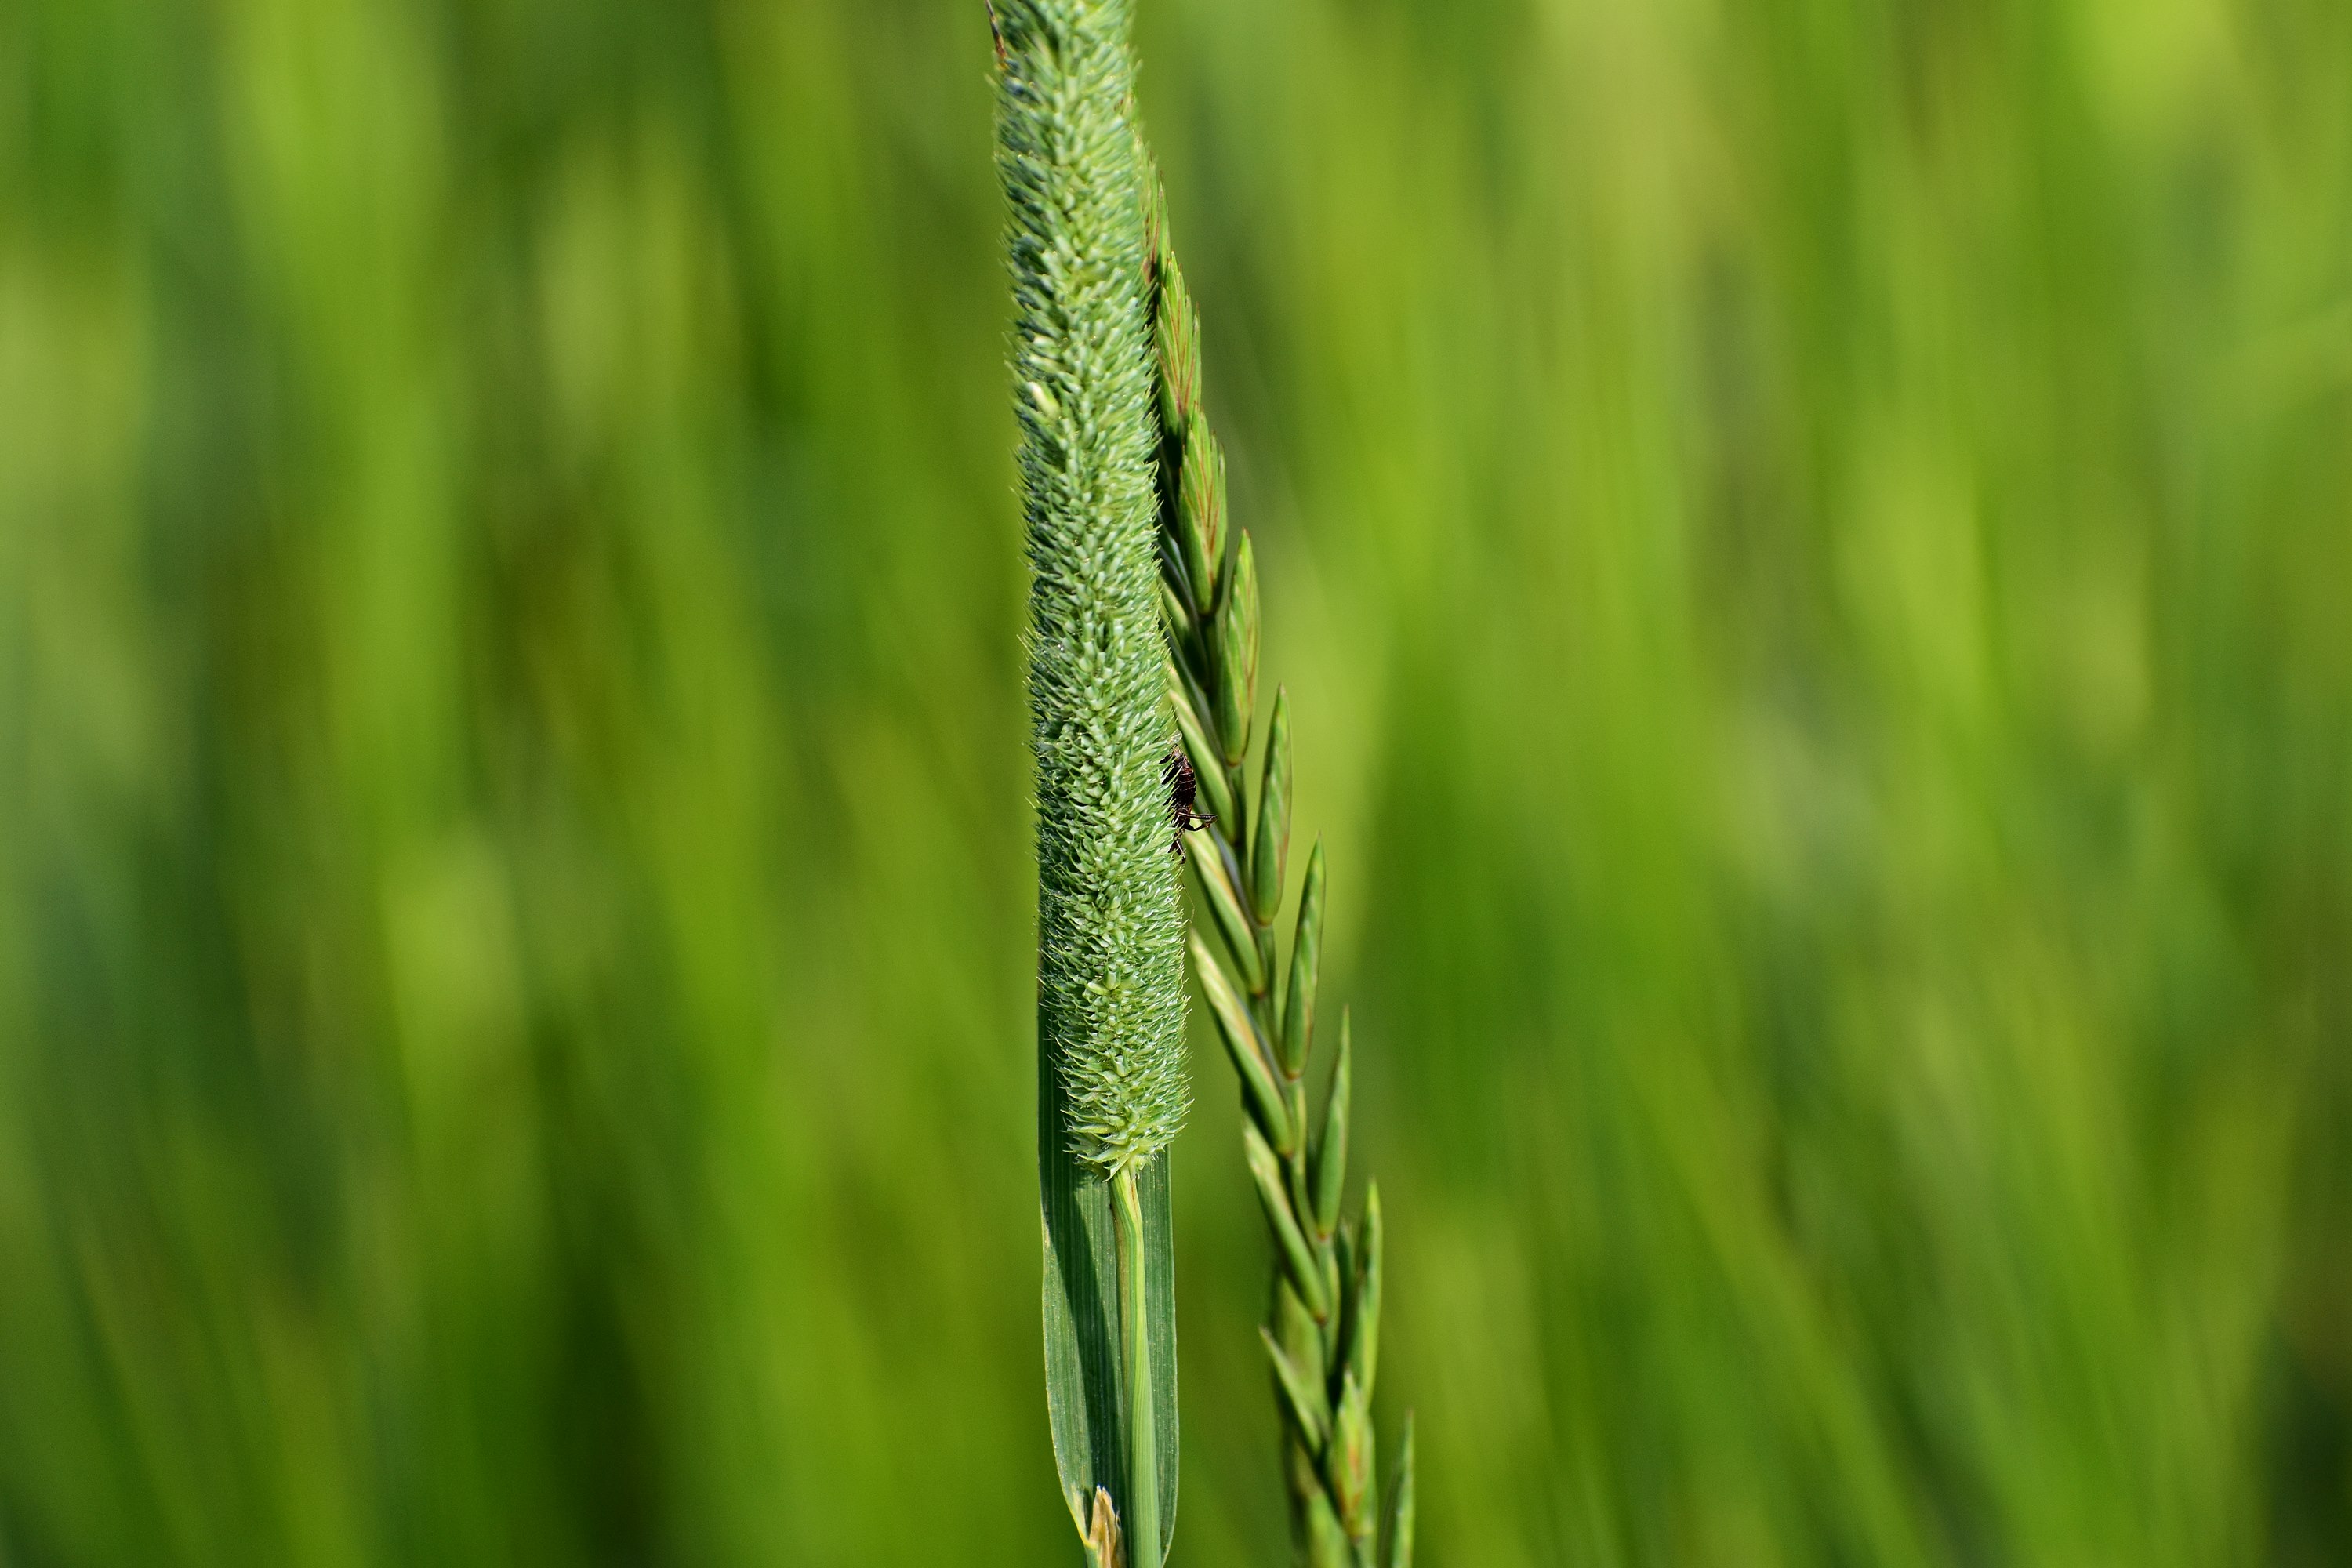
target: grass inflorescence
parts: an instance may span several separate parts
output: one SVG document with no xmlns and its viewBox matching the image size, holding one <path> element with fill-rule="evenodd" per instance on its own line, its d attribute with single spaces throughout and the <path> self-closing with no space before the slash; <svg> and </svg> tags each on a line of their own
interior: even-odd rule
<svg viewBox="0 0 2352 1568">
<path fill-rule="evenodd" d="M 1195 973 L 1243 1089 L 1244 1156 L 1276 1247 L 1275 1306 L 1262 1334 L 1283 1417 L 1285 1466 L 1295 1541 L 1309 1568 L 1410 1568 L 1413 1534 L 1413 1433 L 1408 1414 L 1382 1531 L 1372 1402 L 1380 1332 L 1383 1233 L 1378 1184 L 1369 1186 L 1359 1218 L 1343 1217 L 1352 1061 L 1349 1023 L 1343 1010 L 1319 1111 L 1311 1115 L 1307 1079 L 1314 1048 L 1326 869 L 1319 840 L 1307 858 L 1286 969 L 1276 924 L 1286 899 L 1293 768 L 1286 692 L 1277 687 L 1250 787 L 1261 612 L 1255 552 L 1247 531 L 1227 527 L 1223 457 L 1202 405 L 1198 319 L 1172 248 L 1163 196 L 1153 176 L 1146 238 L 1160 421 L 1160 589 L 1171 651 L 1166 678 L 1209 826 L 1184 837 L 1198 891 L 1221 940 L 1222 954 L 1196 931 L 1190 941 Z"/>
<path fill-rule="evenodd" d="M 1175 871 L 1166 849 L 1170 808 L 1161 770 L 1173 735 L 1164 687 L 1155 570 L 1154 379 L 1143 290 L 1142 157 L 1132 121 L 1131 7 L 1122 0 L 1010 0 L 997 17 L 999 165 L 1010 215 L 1007 243 L 1015 308 L 1012 351 L 1031 588 L 1027 634 L 1036 773 L 1039 884 L 1039 1046 L 1049 1102 L 1039 1152 L 1045 1215 L 1048 1395 L 1063 1484 L 1092 1557 L 1115 1556 L 1118 1535 L 1137 1563 L 1158 1568 L 1173 1505 L 1173 1343 L 1165 1171 L 1149 1194 L 1143 1178 L 1181 1126 L 1189 1102 L 1183 1067 L 1182 921 Z M 1098 1262 L 1107 1239 L 1117 1264 L 1106 1289 Z M 1095 1180 L 1073 1179 L 1066 1155 Z"/>
<path fill-rule="evenodd" d="M 1015 306 L 1012 356 L 1022 437 L 1019 460 L 1032 580 L 1028 637 L 1038 806 L 1041 1029 L 1065 1066 L 1077 1154 L 1108 1175 L 1134 1171 L 1165 1147 L 1181 1124 L 1188 1100 L 1182 1065 L 1181 914 L 1165 847 L 1167 810 L 1160 767 L 1170 738 L 1154 585 L 1153 374 L 1141 285 L 1141 169 L 1129 112 L 1133 69 L 1127 39 L 1130 7 L 1120 0 L 1009 0 L 1001 9 L 1000 170 L 1010 209 L 1008 246 Z"/>
</svg>

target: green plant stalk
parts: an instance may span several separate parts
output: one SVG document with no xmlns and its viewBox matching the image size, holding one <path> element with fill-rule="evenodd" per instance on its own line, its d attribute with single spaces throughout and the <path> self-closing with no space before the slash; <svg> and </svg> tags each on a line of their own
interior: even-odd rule
<svg viewBox="0 0 2352 1568">
<path fill-rule="evenodd" d="M 1113 1178 L 1121 1278 L 1121 1331 L 1129 1400 L 1127 1419 L 1130 1467 L 1129 1511 L 1124 1525 L 1128 1549 L 1134 1562 L 1157 1564 L 1160 1559 L 1156 1413 L 1147 1316 L 1148 1258 L 1144 1241 L 1142 1211 L 1133 1173 L 1123 1173 Z"/>
<path fill-rule="evenodd" d="M 1307 1079 L 1313 1047 L 1327 865 L 1319 841 L 1308 853 L 1286 969 L 1281 962 L 1279 924 L 1288 867 L 1293 755 L 1287 695 L 1278 688 L 1266 721 L 1254 792 L 1248 766 L 1257 697 L 1259 597 L 1255 552 L 1246 531 L 1227 527 L 1223 459 L 1202 406 L 1198 320 L 1170 242 L 1162 195 L 1151 179 L 1145 252 L 1158 374 L 1161 605 L 1168 621 L 1165 671 L 1181 735 L 1214 820 L 1187 844 L 1197 892 L 1223 944 L 1223 960 L 1197 931 L 1190 941 L 1194 971 L 1243 1089 L 1244 1154 L 1275 1246 L 1275 1309 L 1262 1332 L 1284 1428 L 1284 1464 L 1297 1556 L 1310 1568 L 1409 1568 L 1412 1552 L 1414 1479 L 1410 1413 L 1383 1531 L 1371 1404 L 1377 1364 L 1383 1240 L 1378 1186 L 1368 1187 L 1360 1221 L 1341 1218 L 1353 1077 L 1350 1027 L 1343 1009 L 1319 1118 L 1309 1118 Z"/>
</svg>

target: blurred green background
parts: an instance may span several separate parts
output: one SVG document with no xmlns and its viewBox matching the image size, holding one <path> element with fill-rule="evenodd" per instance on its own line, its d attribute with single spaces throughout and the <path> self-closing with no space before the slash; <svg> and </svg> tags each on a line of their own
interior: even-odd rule
<svg viewBox="0 0 2352 1568">
<path fill-rule="evenodd" d="M 1296 701 L 1301 818 L 1334 859 L 1328 991 L 1356 1005 L 1360 1162 L 1382 1177 L 1392 1256 L 1383 1419 L 1420 1411 L 1427 1564 L 2320 1565 L 2352 1556 L 2352 6 L 2323 0 L 1145 0 L 1144 94 L 1206 334 L 1210 398 L 1265 571 L 1269 668 Z M 12 0 L 0 9 L 0 1561 L 8 1567 L 1071 1563 L 1040 1392 L 1022 597 L 981 0 Z M 1179 1563 L 1282 1562 L 1272 1409 L 1255 1340 L 1265 1255 L 1214 1049 L 1179 1159 L 1186 1453 Z"/>
</svg>

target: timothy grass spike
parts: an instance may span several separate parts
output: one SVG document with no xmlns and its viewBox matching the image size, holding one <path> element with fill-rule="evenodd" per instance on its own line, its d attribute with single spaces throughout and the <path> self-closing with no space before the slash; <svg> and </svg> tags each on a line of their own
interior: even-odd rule
<svg viewBox="0 0 2352 1568">
<path fill-rule="evenodd" d="M 1188 1109 L 1182 1057 L 1181 915 L 1168 847 L 1169 805 L 1160 769 L 1174 731 L 1162 664 L 1155 488 L 1157 389 L 1142 283 L 1144 177 L 1130 118 L 1129 5 L 1119 0 L 1007 0 L 997 11 L 1003 54 L 999 163 L 1010 211 L 1008 241 L 1015 308 L 1013 366 L 1023 438 L 1019 459 L 1032 579 L 1028 636 L 1038 812 L 1041 1028 L 1064 1066 L 1077 1155 L 1108 1176 L 1136 1170 L 1172 1140 Z"/>
<path fill-rule="evenodd" d="M 1144 290 L 1146 179 L 1134 124 L 1129 0 L 1009 0 L 992 12 L 999 79 L 998 163 L 1008 207 L 1007 249 L 1015 310 L 1011 352 L 1031 589 L 1027 637 L 1037 799 L 1041 1192 L 1045 1212 L 1047 1388 L 1057 1465 L 1079 1533 L 1100 1556 L 1105 1482 L 1112 1486 L 1126 1552 L 1138 1568 L 1159 1568 L 1174 1500 L 1173 1326 L 1165 1151 L 1189 1108 L 1183 1058 L 1182 918 L 1163 767 L 1176 731 L 1165 665 L 1156 487 L 1159 395 Z"/>
</svg>

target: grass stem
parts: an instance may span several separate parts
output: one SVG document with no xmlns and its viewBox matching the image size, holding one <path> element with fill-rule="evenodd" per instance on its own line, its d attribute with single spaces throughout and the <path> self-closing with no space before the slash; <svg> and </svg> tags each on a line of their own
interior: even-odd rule
<svg viewBox="0 0 2352 1568">
<path fill-rule="evenodd" d="M 1126 1529 L 1129 1561 L 1139 1568 L 1156 1568 L 1160 1560 L 1156 1418 L 1148 1316 L 1147 1262 L 1141 1207 L 1134 1172 L 1127 1169 L 1113 1179 L 1120 1279 L 1120 1314 L 1123 1356 L 1127 1384 L 1128 1447 L 1130 1477 Z"/>
</svg>

